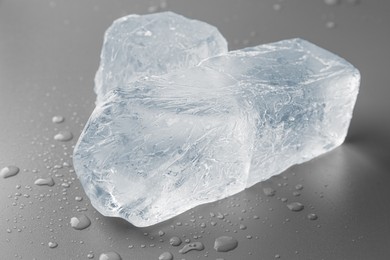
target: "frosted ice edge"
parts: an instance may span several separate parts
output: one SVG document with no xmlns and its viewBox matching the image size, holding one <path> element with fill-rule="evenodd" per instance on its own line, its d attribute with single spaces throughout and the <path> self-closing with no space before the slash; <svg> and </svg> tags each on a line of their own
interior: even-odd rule
<svg viewBox="0 0 390 260">
<path fill-rule="evenodd" d="M 128 86 L 108 93 L 106 101 L 96 107 L 75 149 L 74 165 L 81 182 L 93 205 L 104 215 L 121 217 L 137 226 L 149 226 L 177 215 L 197 205 L 217 200 L 238 192 L 260 181 L 279 173 L 294 164 L 309 160 L 340 145 L 346 136 L 359 87 L 360 77 L 359 71 L 342 58 L 301 39 L 292 39 L 232 52 L 205 60 L 197 67 L 133 82 Z M 226 152 L 225 162 L 212 166 L 233 170 L 227 174 L 233 181 L 226 187 L 226 171 L 208 171 L 202 168 L 201 177 L 188 182 L 187 175 L 182 174 L 187 161 L 175 162 L 165 169 L 171 174 L 158 175 L 159 171 L 151 172 L 128 170 L 128 161 L 136 162 L 151 153 L 156 166 L 161 166 L 166 158 L 174 158 L 180 150 L 185 154 L 184 149 L 170 146 L 169 142 L 190 147 L 197 139 L 187 133 L 191 130 L 190 121 L 197 126 L 195 136 L 209 135 L 210 139 L 221 137 L 225 142 L 198 145 L 197 149 L 207 149 L 212 159 L 217 148 Z M 150 149 L 139 155 L 123 143 L 133 144 L 141 143 Z M 149 119 L 162 111 L 158 125 L 144 125 L 155 121 L 147 120 L 140 122 L 139 116 Z M 181 184 L 175 195 L 171 190 L 165 194 L 160 186 Z M 201 190 L 179 190 L 185 184 L 204 188 Z M 137 199 L 124 202 L 122 188 L 127 191 L 131 193 L 124 196 Z M 225 167 L 233 158 L 238 160 L 234 168 Z M 123 129 L 123 124 L 133 127 L 126 133 L 115 131 Z M 139 191 L 137 182 L 143 178 L 146 186 Z M 156 139 L 165 146 L 160 151 L 155 149 Z M 205 165 L 206 160 L 199 160 L 192 170 Z M 149 196 L 149 190 L 156 191 L 157 186 L 159 193 Z M 164 157 L 161 153 L 165 148 L 169 153 Z M 129 157 L 127 161 L 120 156 L 127 153 Z M 148 135 L 151 140 L 137 139 Z M 237 131 L 232 131 L 237 124 L 241 126 Z M 113 147 L 120 150 L 111 155 Z M 129 172 L 134 174 L 130 176 L 120 176 Z M 187 120 L 187 125 L 177 124 Z M 153 131 L 161 134 L 153 137 Z M 199 182 L 205 177 L 218 179 L 207 179 Z M 225 129 L 226 124 L 234 127 Z M 228 111 L 229 117 L 222 112 Z M 174 133 L 173 140 L 168 138 Z M 200 200 L 196 197 L 201 193 Z"/>
<path fill-rule="evenodd" d="M 111 26 L 105 32 L 100 64 L 99 68 L 95 76 L 95 86 L 94 90 L 97 95 L 97 103 L 103 100 L 105 95 L 111 90 L 120 86 L 124 86 L 142 76 L 159 75 L 178 69 L 194 66 L 206 58 L 228 52 L 227 43 L 216 27 L 201 21 L 189 19 L 172 12 L 163 12 L 145 15 L 140 15 L 132 14 L 115 20 Z"/>
</svg>

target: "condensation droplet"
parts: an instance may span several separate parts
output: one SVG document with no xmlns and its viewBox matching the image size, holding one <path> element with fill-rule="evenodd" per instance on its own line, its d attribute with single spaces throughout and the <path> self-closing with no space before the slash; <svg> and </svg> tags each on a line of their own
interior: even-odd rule
<svg viewBox="0 0 390 260">
<path fill-rule="evenodd" d="M 35 180 L 34 184 L 40 186 L 53 186 L 55 184 L 53 178 L 51 177 L 47 177 L 49 178 L 40 178 L 36 180 Z"/>
<path fill-rule="evenodd" d="M 50 248 L 55 248 L 59 245 L 55 242 L 49 242 L 48 245 Z"/>
<path fill-rule="evenodd" d="M 172 253 L 168 252 L 165 252 L 161 254 L 158 258 L 160 260 L 172 260 L 173 258 L 173 257 Z"/>
<path fill-rule="evenodd" d="M 281 5 L 279 4 L 275 4 L 274 3 L 273 8 L 275 11 L 279 11 L 281 9 Z"/>
<path fill-rule="evenodd" d="M 121 256 L 118 253 L 114 252 L 106 252 L 108 253 L 103 253 L 99 256 L 99 260 L 122 260 Z"/>
<path fill-rule="evenodd" d="M 218 252 L 226 252 L 230 251 L 234 249 L 238 246 L 238 242 L 235 238 L 227 236 L 221 236 L 216 239 L 214 245 L 214 249 Z"/>
<path fill-rule="evenodd" d="M 190 243 L 186 245 L 181 249 L 180 248 L 179 253 L 184 254 L 188 252 L 194 250 L 201 251 L 205 248 L 204 247 L 203 243 L 199 242 L 194 242 Z"/>
<path fill-rule="evenodd" d="M 303 185 L 301 184 L 297 184 L 295 187 L 296 190 L 302 190 L 303 189 Z"/>
<path fill-rule="evenodd" d="M 331 21 L 329 21 L 326 23 L 326 27 L 330 29 L 334 28 L 336 26 L 335 22 Z"/>
<path fill-rule="evenodd" d="M 80 202 L 81 201 L 84 199 L 80 196 L 76 196 L 75 199 L 75 200 Z"/>
<path fill-rule="evenodd" d="M 266 196 L 270 197 L 275 195 L 276 192 L 273 188 L 269 187 L 265 187 L 264 189 L 263 187 L 263 192 Z"/>
<path fill-rule="evenodd" d="M 315 213 L 311 213 L 307 215 L 307 218 L 310 220 L 317 220 L 318 218 L 318 217 Z"/>
<path fill-rule="evenodd" d="M 298 202 L 293 202 L 288 204 L 287 205 L 287 206 L 289 210 L 297 212 L 302 210 L 304 209 L 304 205 Z"/>
<path fill-rule="evenodd" d="M 175 246 L 179 246 L 182 242 L 180 238 L 176 236 L 175 236 L 171 238 L 170 239 L 169 241 L 170 245 Z"/>
<path fill-rule="evenodd" d="M 90 226 L 91 224 L 91 222 L 89 218 L 85 215 L 81 215 L 78 217 L 72 217 L 70 221 L 71 227 L 77 230 L 81 230 L 86 228 Z"/>
<path fill-rule="evenodd" d="M 69 141 L 73 138 L 73 134 L 69 131 L 65 130 L 66 131 L 61 131 L 57 134 L 54 137 L 55 140 L 63 142 Z"/>
<path fill-rule="evenodd" d="M 60 123 L 64 122 L 65 118 L 63 116 L 59 115 L 55 116 L 52 117 L 52 122 L 55 123 Z"/>
<path fill-rule="evenodd" d="M 19 173 L 18 172 L 21 170 L 16 166 L 9 166 L 2 168 L 0 171 L 0 176 L 4 177 L 2 178 L 7 178 L 15 175 Z"/>
<path fill-rule="evenodd" d="M 240 224 L 239 228 L 240 230 L 244 230 L 248 228 L 245 226 L 246 225 Z"/>
<path fill-rule="evenodd" d="M 338 5 L 340 2 L 340 0 L 324 0 L 323 2 L 327 5 Z"/>
</svg>

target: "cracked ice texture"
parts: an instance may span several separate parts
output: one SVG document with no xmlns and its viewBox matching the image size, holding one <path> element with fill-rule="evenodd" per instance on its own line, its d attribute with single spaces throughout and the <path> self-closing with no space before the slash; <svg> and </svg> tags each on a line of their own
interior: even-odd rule
<svg viewBox="0 0 390 260">
<path fill-rule="evenodd" d="M 102 50 L 100 66 L 95 77 L 95 92 L 97 95 L 97 103 L 101 102 L 109 91 L 118 87 L 127 85 L 131 82 L 142 76 L 159 75 L 179 69 L 191 67 L 199 64 L 199 62 L 209 57 L 228 52 L 227 43 L 216 27 L 197 20 L 192 20 L 171 12 L 164 12 L 146 15 L 130 15 L 117 19 L 106 31 Z"/>
<path fill-rule="evenodd" d="M 90 118 L 76 146 L 74 154 L 74 166 L 82 184 L 93 205 L 104 215 L 121 217 L 137 226 L 149 226 L 168 219 L 198 205 L 224 198 L 281 172 L 291 166 L 311 159 L 340 145 L 346 136 L 358 92 L 360 77 L 358 70 L 341 58 L 302 39 L 293 39 L 235 51 L 205 60 L 195 67 L 133 82 L 126 87 L 116 89 L 108 94 L 105 101 L 97 106 Z"/>
</svg>

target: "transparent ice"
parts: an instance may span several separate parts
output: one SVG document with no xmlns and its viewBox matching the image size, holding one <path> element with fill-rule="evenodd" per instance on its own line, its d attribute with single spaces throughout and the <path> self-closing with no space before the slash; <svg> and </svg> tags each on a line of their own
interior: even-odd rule
<svg viewBox="0 0 390 260">
<path fill-rule="evenodd" d="M 197 65 L 206 58 L 227 52 L 227 42 L 215 27 L 206 23 L 196 20 L 192 20 L 171 12 L 165 12 L 146 15 L 129 15 L 118 19 L 106 30 L 101 56 L 100 66 L 95 77 L 95 92 L 97 95 L 97 104 L 104 99 L 104 95 L 111 90 L 119 86 L 124 86 L 142 76 L 159 75 L 181 68 L 186 68 Z"/>
<path fill-rule="evenodd" d="M 103 101 L 98 103 L 77 143 L 74 153 L 74 166 L 81 182 L 94 207 L 104 215 L 121 217 L 137 226 L 149 226 L 168 219 L 198 205 L 227 197 L 283 171 L 292 165 L 309 160 L 340 145 L 345 138 L 358 92 L 360 77 L 358 70 L 341 58 L 302 39 L 292 39 L 231 52 L 207 59 L 196 66 L 146 78 L 140 78 L 127 84 L 111 82 L 117 88 L 107 93 Z"/>
</svg>

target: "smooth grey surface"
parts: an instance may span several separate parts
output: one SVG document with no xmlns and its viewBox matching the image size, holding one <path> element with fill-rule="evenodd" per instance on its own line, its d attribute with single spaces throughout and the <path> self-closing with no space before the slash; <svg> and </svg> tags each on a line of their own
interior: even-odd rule
<svg viewBox="0 0 390 260">
<path fill-rule="evenodd" d="M 22 170 L 16 176 L 0 180 L 0 259 L 87 259 L 87 254 L 92 251 L 96 260 L 101 252 L 117 251 L 125 259 L 156 259 L 164 251 L 171 251 L 176 259 L 273 259 L 278 255 L 283 259 L 388 259 L 390 255 L 390 161 L 389 85 L 388 81 L 390 53 L 389 48 L 390 5 L 388 1 L 360 0 L 356 6 L 344 0 L 337 6 L 328 6 L 321 1 L 303 0 L 275 1 L 181 0 L 164 2 L 158 1 L 0 1 L 0 147 L 0 168 L 9 165 L 17 165 Z M 216 25 L 227 39 L 231 50 L 294 37 L 304 38 L 347 59 L 361 71 L 362 83 L 350 130 L 345 144 L 333 151 L 302 165 L 295 166 L 280 175 L 220 202 L 198 207 L 173 219 L 149 228 L 136 228 L 124 221 L 99 215 L 91 206 L 70 168 L 54 169 L 53 166 L 64 161 L 71 162 L 72 147 L 94 106 L 93 78 L 97 68 L 104 31 L 114 19 L 129 13 L 145 13 L 162 10 L 169 10 Z M 181 255 L 178 248 L 169 245 L 169 238 L 175 235 L 204 243 L 206 249 Z M 217 253 L 213 248 L 215 238 L 222 235 L 234 236 L 239 242 L 238 248 L 228 253 Z M 69 225 L 70 218 L 84 213 L 91 218 L 92 225 L 84 230 L 75 230 Z M 70 143 L 60 143 L 52 139 L 58 130 L 70 129 L 75 137 Z M 57 184 L 52 187 L 33 185 L 34 180 L 51 174 Z M 299 212 L 289 211 L 281 197 L 304 204 L 304 210 Z M 261 189 L 265 187 L 272 187 L 277 191 L 274 197 L 266 197 Z M 65 115 L 66 121 L 57 125 L 50 121 L 53 115 Z M 296 184 L 303 184 L 300 196 L 293 196 Z M 210 216 L 210 212 L 228 214 L 222 219 Z M 319 219 L 312 221 L 307 219 L 308 213 L 316 213 Z M 48 242 L 58 242 L 57 248 L 49 248 Z M 65 181 L 71 181 L 69 189 L 60 185 Z M 335 22 L 335 28 L 326 28 L 329 21 Z M 75 196 L 83 196 L 82 202 L 75 201 Z M 248 227 L 243 230 L 239 228 L 240 222 Z M 280 4 L 280 10 L 275 10 L 274 4 Z M 166 233 L 161 237 L 157 234 L 161 230 Z M 199 226 L 204 222 L 206 227 Z M 85 208 L 83 212 L 76 211 Z"/>
</svg>

